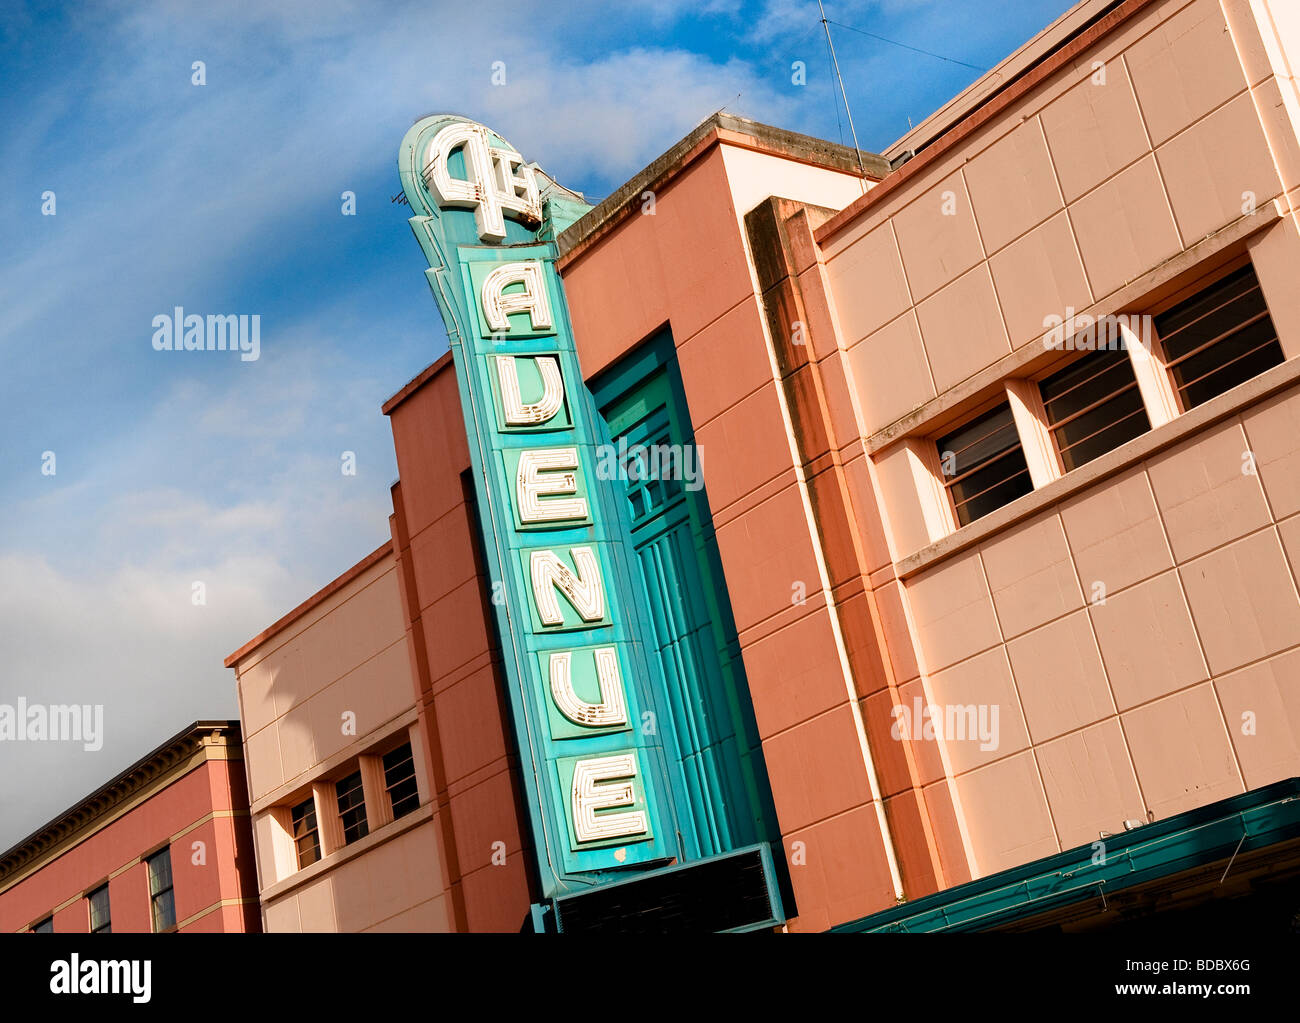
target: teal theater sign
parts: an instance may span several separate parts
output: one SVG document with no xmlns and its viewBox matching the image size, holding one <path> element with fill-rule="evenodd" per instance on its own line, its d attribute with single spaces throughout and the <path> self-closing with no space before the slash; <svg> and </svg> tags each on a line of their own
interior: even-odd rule
<svg viewBox="0 0 1300 1023">
<path fill-rule="evenodd" d="M 429 262 L 427 274 L 449 336 L 467 428 L 489 573 L 494 583 L 494 601 L 544 898 L 577 892 L 628 870 L 662 866 L 692 847 L 689 815 L 677 813 L 669 750 L 661 743 L 654 669 L 646 654 L 654 642 L 646 615 L 633 596 L 631 554 L 620 516 L 618 484 L 597 478 L 597 413 L 580 373 L 553 238 L 573 217 L 574 204 L 543 201 L 536 172 L 507 142 L 482 125 L 449 114 L 417 121 L 402 141 L 399 157 L 401 181 L 413 214 L 409 222 Z"/>
</svg>

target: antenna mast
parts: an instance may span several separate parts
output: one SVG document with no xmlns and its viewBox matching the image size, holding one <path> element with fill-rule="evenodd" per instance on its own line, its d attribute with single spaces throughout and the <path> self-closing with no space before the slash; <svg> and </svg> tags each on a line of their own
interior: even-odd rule
<svg viewBox="0 0 1300 1023">
<path fill-rule="evenodd" d="M 819 11 L 821 15 L 821 22 L 824 28 L 836 76 L 844 103 L 854 148 L 862 178 L 861 182 L 864 193 L 866 189 L 866 175 L 846 93 L 840 71 L 822 1 L 818 0 Z"/>
</svg>

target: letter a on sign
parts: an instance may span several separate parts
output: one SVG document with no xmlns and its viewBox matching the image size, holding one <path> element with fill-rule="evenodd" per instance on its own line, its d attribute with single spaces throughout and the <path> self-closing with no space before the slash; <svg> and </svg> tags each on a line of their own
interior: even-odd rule
<svg viewBox="0 0 1300 1023">
<path fill-rule="evenodd" d="M 518 313 L 528 313 L 533 333 L 552 333 L 555 327 L 540 263 L 535 261 L 502 264 L 492 269 L 483 280 L 481 291 L 482 312 L 490 334 L 510 334 L 511 326 L 508 316 Z M 507 294 L 505 289 L 513 285 L 523 285 L 522 289 Z"/>
</svg>

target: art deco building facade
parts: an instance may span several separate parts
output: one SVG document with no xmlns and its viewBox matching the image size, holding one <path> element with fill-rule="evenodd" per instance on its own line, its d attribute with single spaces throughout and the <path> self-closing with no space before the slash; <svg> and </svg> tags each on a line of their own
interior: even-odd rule
<svg viewBox="0 0 1300 1023">
<path fill-rule="evenodd" d="M 1083 928 L 1224 914 L 1268 927 L 1299 912 L 1296 776 L 1300 774 L 1300 298 L 1295 287 L 1300 187 L 1300 13 L 1279 0 L 1089 0 L 1074 9 L 879 157 L 718 114 L 592 210 L 536 172 L 497 135 L 453 117 L 419 121 L 402 146 L 403 185 L 452 349 L 388 401 L 400 474 L 385 545 L 235 656 L 266 929 Z M 628 471 L 627 451 L 676 456 L 676 472 Z M 596 467 L 611 450 L 622 468 L 612 480 Z"/>
</svg>

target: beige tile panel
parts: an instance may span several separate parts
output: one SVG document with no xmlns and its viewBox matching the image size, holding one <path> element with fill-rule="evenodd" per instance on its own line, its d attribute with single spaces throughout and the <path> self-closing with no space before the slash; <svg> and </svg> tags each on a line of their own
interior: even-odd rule
<svg viewBox="0 0 1300 1023">
<path fill-rule="evenodd" d="M 835 301 L 842 341 L 846 345 L 851 345 L 898 316 L 911 305 L 901 261 L 890 223 L 885 223 L 830 260 L 826 267 L 827 279 Z"/>
<path fill-rule="evenodd" d="M 1244 790 L 1211 683 L 1207 683 L 1122 714 L 1122 723 L 1145 800 L 1157 820 L 1165 820 L 1180 813 L 1239 793 Z"/>
<path fill-rule="evenodd" d="M 1152 155 L 1131 166 L 1070 206 L 1070 216 L 1094 297 L 1098 301 L 1181 250 L 1180 238 Z"/>
<path fill-rule="evenodd" d="M 1074 571 L 1061 522 L 1054 510 L 1005 531 L 982 548 L 983 561 L 1003 635 L 1010 638 L 1083 605 L 1083 598 Z"/>
<path fill-rule="evenodd" d="M 1249 468 L 1247 439 L 1240 425 L 1235 419 L 1206 430 L 1148 461 L 1147 470 L 1176 560 L 1180 563 L 1260 528 L 1270 520 L 1258 476 L 1242 470 Z"/>
<path fill-rule="evenodd" d="M 957 778 L 957 785 L 980 877 L 986 876 L 1060 851 L 1033 755 L 1027 751 Z"/>
<path fill-rule="evenodd" d="M 1060 513 L 1085 595 L 1090 601 L 1098 591 L 1093 585 L 1101 582 L 1105 593 L 1114 592 L 1171 567 L 1173 563 L 1144 469 L 1138 467 L 1102 483 L 1060 505 Z"/>
<path fill-rule="evenodd" d="M 1248 788 L 1256 788 L 1300 774 L 1300 651 L 1292 650 L 1279 656 L 1217 679 L 1215 683 L 1231 738 Z"/>
<path fill-rule="evenodd" d="M 999 642 L 997 625 L 977 553 L 973 551 L 952 559 L 930 571 L 920 574 L 905 585 L 921 654 L 922 671 L 935 672 Z"/>
<path fill-rule="evenodd" d="M 1038 747 L 1035 751 L 1052 815 L 1059 833 L 1062 850 L 1098 841 L 1101 833 L 1122 834 L 1124 820 L 1146 821 L 1146 811 L 1118 720 L 1111 719 Z"/>
<path fill-rule="evenodd" d="M 1062 191 L 1067 202 L 1072 202 L 1148 152 L 1150 148 L 1127 71 L 1121 60 L 1107 63 L 1104 84 L 1097 84 L 1091 75 L 1042 110 L 1041 118 Z"/>
<path fill-rule="evenodd" d="M 867 432 L 872 433 L 891 423 L 935 396 L 924 349 L 914 314 L 909 311 L 849 349 L 848 358 L 853 380 L 857 387 Z"/>
<path fill-rule="evenodd" d="M 920 304 L 917 313 L 928 361 L 933 373 L 936 388 L 942 392 L 990 365 L 1009 352 L 1010 348 L 987 263 L 981 264 Z"/>
<path fill-rule="evenodd" d="M 1246 88 L 1245 76 L 1218 0 L 1196 0 L 1125 51 L 1125 58 L 1153 144 L 1157 146 Z"/>
<path fill-rule="evenodd" d="M 965 178 L 974 208 L 978 227 L 986 252 L 993 254 L 1064 206 L 1042 129 L 1036 118 L 1022 123 L 974 158 L 965 168 Z"/>
<path fill-rule="evenodd" d="M 1300 604 L 1277 534 L 1268 528 L 1182 566 L 1180 571 L 1192 613 L 1211 671 L 1218 675 L 1300 643 Z"/>
<path fill-rule="evenodd" d="M 1092 305 L 1092 298 L 1067 215 L 1063 211 L 993 256 L 990 261 L 991 272 L 1012 345 L 1016 347 L 1040 340 L 1049 329 L 1046 320 L 1052 315 L 1066 320 L 1069 307 L 1079 311 Z"/>
<path fill-rule="evenodd" d="M 1251 95 L 1244 93 L 1159 148 L 1155 154 L 1185 247 L 1205 237 L 1284 191 Z"/>
<path fill-rule="evenodd" d="M 1207 671 L 1177 573 L 1170 571 L 1107 597 L 1105 602 L 1092 605 L 1089 610 L 1114 697 L 1120 711 L 1168 695 L 1207 678 Z"/>
<path fill-rule="evenodd" d="M 1025 749 L 1030 741 L 1004 651 L 999 647 L 932 675 L 928 687 L 932 703 L 930 713 L 936 736 L 941 735 L 951 770 L 956 775 Z M 926 738 L 913 722 L 912 732 Z"/>
<path fill-rule="evenodd" d="M 1032 742 L 1039 743 L 1094 723 L 1115 713 L 1115 708 L 1086 613 L 1080 611 L 1035 630 L 1006 644 Z"/>
<path fill-rule="evenodd" d="M 1248 448 L 1252 451 L 1257 472 L 1275 519 L 1279 520 L 1300 511 L 1300 391 L 1292 390 L 1251 408 L 1242 415 Z"/>
<path fill-rule="evenodd" d="M 895 215 L 893 222 L 913 300 L 919 301 L 954 280 L 984 258 L 969 198 L 960 173 L 954 173 L 940 181 Z"/>
</svg>

